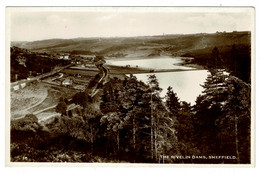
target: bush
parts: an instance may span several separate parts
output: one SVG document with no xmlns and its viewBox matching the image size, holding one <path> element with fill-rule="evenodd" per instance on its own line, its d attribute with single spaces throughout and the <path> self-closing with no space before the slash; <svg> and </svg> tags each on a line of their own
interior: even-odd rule
<svg viewBox="0 0 260 175">
<path fill-rule="evenodd" d="M 42 126 L 38 123 L 38 119 L 35 115 L 31 114 L 28 114 L 23 118 L 11 121 L 11 130 L 14 131 L 14 130 L 19 131 L 29 131 L 36 132 L 42 129 Z"/>
</svg>

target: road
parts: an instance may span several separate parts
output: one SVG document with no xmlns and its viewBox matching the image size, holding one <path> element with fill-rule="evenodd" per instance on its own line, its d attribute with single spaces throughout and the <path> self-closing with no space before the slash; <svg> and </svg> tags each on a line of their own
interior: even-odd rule
<svg viewBox="0 0 260 175">
<path fill-rule="evenodd" d="M 103 82 L 108 76 L 108 69 L 107 68 L 102 65 L 104 64 L 101 64 L 98 68 L 101 70 L 103 75 L 102 76 L 96 85 L 92 90 L 91 94 L 90 95 L 92 99 L 97 93 L 98 93 L 100 89 L 98 88 L 101 83 L 103 84 Z"/>
<path fill-rule="evenodd" d="M 44 78 L 55 74 L 69 67 L 74 66 L 74 64 L 69 64 L 69 65 L 55 69 L 50 72 L 44 74 L 28 79 L 21 80 L 19 81 L 13 82 L 10 84 L 10 88 L 13 89 L 14 86 L 18 86 L 25 83 L 25 84 L 39 80 Z"/>
</svg>

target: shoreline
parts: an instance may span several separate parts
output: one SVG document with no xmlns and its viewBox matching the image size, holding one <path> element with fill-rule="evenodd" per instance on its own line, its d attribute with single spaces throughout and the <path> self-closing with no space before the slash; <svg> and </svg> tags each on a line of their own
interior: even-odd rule
<svg viewBox="0 0 260 175">
<path fill-rule="evenodd" d="M 132 57 L 116 58 L 112 58 L 106 59 L 108 62 L 104 65 L 110 69 L 110 74 L 134 74 L 151 73 L 170 72 L 190 71 L 199 70 L 206 70 L 204 66 L 199 65 L 191 63 L 192 57 L 182 57 L 162 56 L 157 56 L 149 57 L 145 56 L 147 57 Z M 188 69 L 183 68 L 171 69 L 172 68 L 162 69 L 145 68 L 141 67 L 128 67 L 110 64 L 109 65 L 109 61 L 119 61 L 117 62 L 123 61 L 146 60 L 148 61 L 152 59 L 161 59 L 159 58 L 163 59 L 167 58 L 168 59 L 176 59 L 181 60 L 181 62 L 173 64 L 172 65 L 183 67 L 185 67 Z"/>
<path fill-rule="evenodd" d="M 173 65 L 182 66 L 198 69 L 201 70 L 207 70 L 205 67 L 197 64 L 189 63 L 177 63 Z"/>
<path fill-rule="evenodd" d="M 166 56 L 152 56 L 148 57 L 150 56 L 136 57 L 121 57 L 115 58 L 117 57 L 113 58 L 105 58 L 106 61 L 126 61 L 141 60 L 156 59 L 161 58 L 163 59 L 164 58 L 180 59 L 185 58 L 187 59 L 192 57 L 182 57 L 178 56 L 176 57 L 170 56 L 164 55 Z"/>
<path fill-rule="evenodd" d="M 191 71 L 196 71 L 205 70 L 207 69 L 202 69 L 198 67 L 194 66 L 191 66 L 189 67 L 194 69 L 150 69 L 134 68 L 129 68 L 118 66 L 110 65 L 106 67 L 108 67 L 110 71 L 109 74 L 142 74 L 153 73 L 170 72 L 174 72 Z"/>
</svg>

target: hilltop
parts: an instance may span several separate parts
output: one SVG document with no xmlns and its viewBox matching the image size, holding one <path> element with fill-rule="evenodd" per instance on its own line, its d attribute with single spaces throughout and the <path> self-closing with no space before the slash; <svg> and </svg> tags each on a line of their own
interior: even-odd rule
<svg viewBox="0 0 260 175">
<path fill-rule="evenodd" d="M 165 55 L 169 55 L 180 56 L 184 54 L 189 53 L 195 50 L 208 49 L 212 50 L 215 46 L 219 48 L 228 47 L 232 46 L 233 44 L 240 45 L 250 45 L 251 39 L 251 33 L 246 31 L 244 32 L 234 32 L 236 31 L 228 33 L 226 32 L 220 32 L 209 34 L 204 33 L 196 34 L 180 34 L 170 35 L 150 36 L 128 37 L 99 38 L 86 38 L 64 39 L 53 39 L 36 41 L 28 42 L 12 42 L 11 45 L 37 52 L 55 53 L 62 52 L 68 52 L 74 54 L 95 54 L 107 56 L 119 57 L 126 56 L 126 57 L 141 56 L 145 57 L 148 56 Z"/>
</svg>

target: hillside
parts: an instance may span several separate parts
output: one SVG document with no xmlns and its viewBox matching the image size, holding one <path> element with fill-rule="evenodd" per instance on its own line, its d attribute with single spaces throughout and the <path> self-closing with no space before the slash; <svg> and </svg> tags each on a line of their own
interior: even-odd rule
<svg viewBox="0 0 260 175">
<path fill-rule="evenodd" d="M 56 53 L 59 52 L 69 52 L 79 54 L 88 54 L 92 53 L 106 56 L 119 55 L 119 56 L 123 55 L 128 57 L 137 56 L 171 55 L 181 55 L 190 52 L 194 50 L 206 49 L 207 48 L 211 49 L 215 46 L 220 47 L 232 46 L 233 44 L 240 45 L 250 45 L 250 39 L 251 35 L 250 32 L 240 32 L 222 33 L 218 33 L 208 34 L 199 34 L 177 35 L 150 36 L 134 37 L 125 37 L 103 38 L 87 38 L 65 39 L 53 39 L 29 42 L 12 42 L 11 45 L 16 46 L 21 48 L 30 49 L 31 51 L 38 52 Z"/>
</svg>

